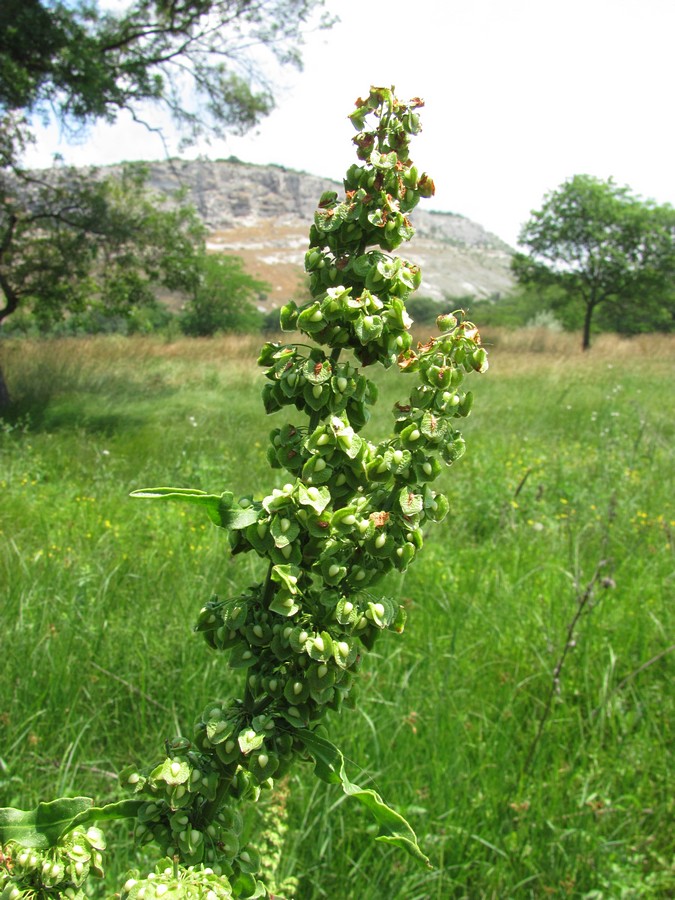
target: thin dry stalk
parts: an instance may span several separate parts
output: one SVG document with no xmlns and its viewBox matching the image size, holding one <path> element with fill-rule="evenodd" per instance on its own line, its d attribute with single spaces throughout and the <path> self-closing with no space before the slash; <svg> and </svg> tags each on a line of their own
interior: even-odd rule
<svg viewBox="0 0 675 900">
<path fill-rule="evenodd" d="M 610 562 L 604 555 L 608 545 L 610 526 L 615 514 L 615 499 L 611 498 L 603 536 L 602 555 L 585 587 L 577 593 L 575 611 L 566 628 L 565 641 L 553 671 L 551 680 L 535 736 L 531 743 L 523 765 L 523 773 L 528 774 L 530 770 L 553 706 L 554 699 L 560 692 L 562 670 L 570 653 L 576 646 L 575 634 L 579 622 L 583 615 L 594 608 L 593 600 L 598 583 L 604 588 L 614 587 L 614 582 L 610 575 L 606 574 Z"/>
</svg>

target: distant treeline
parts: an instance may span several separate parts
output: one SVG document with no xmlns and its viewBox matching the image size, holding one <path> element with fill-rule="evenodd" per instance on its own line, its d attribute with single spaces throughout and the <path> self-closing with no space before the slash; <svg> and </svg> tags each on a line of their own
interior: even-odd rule
<svg viewBox="0 0 675 900">
<path fill-rule="evenodd" d="M 227 296 L 206 293 L 198 303 L 192 300 L 176 311 L 160 300 L 130 308 L 128 312 L 121 313 L 94 306 L 78 313 L 71 313 L 58 320 L 40 319 L 27 310 L 19 310 L 2 324 L 0 337 L 44 337 L 113 334 L 162 334 L 168 337 L 183 335 L 203 337 L 226 333 L 273 333 L 279 330 L 279 308 L 264 309 L 266 296 L 260 291 L 256 301 L 235 291 Z M 479 327 L 495 327 L 515 329 L 526 327 L 546 327 L 553 331 L 576 331 L 579 326 L 579 313 L 560 292 L 552 288 L 543 290 L 521 290 L 502 296 L 480 299 L 470 295 L 446 297 L 443 301 L 421 296 L 411 298 L 405 303 L 415 325 L 433 326 L 438 314 L 462 308 Z M 639 303 L 629 315 L 612 306 L 600 307 L 593 330 L 598 333 L 611 332 L 626 335 L 654 332 L 671 333 L 675 330 L 675 314 L 671 298 L 664 298 L 663 305 L 648 312 L 639 309 Z"/>
</svg>

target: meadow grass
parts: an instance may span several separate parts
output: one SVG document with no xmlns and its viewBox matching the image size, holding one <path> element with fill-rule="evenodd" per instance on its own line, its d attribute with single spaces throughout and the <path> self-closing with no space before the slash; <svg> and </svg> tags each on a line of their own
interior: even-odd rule
<svg viewBox="0 0 675 900">
<path fill-rule="evenodd" d="M 475 411 L 465 424 L 468 454 L 440 479 L 451 500 L 451 515 L 427 533 L 424 551 L 409 572 L 384 586 L 408 608 L 408 626 L 403 637 L 385 635 L 365 662 L 356 708 L 331 718 L 331 737 L 347 754 L 351 779 L 376 789 L 408 816 L 435 868 L 423 871 L 398 852 L 373 841 L 370 821 L 338 792 L 299 767 L 289 775 L 288 829 L 280 876 L 296 876 L 300 900 L 340 896 L 348 900 L 561 897 L 671 897 L 675 889 L 672 828 L 673 527 L 674 343 L 668 338 L 600 339 L 588 354 L 578 352 L 576 337 L 528 329 L 483 335 L 492 350 L 490 373 L 473 379 Z M 16 407 L 0 433 L 0 581 L 4 586 L 0 662 L 0 805 L 26 806 L 61 793 L 92 795 L 101 802 L 120 796 L 114 774 L 130 762 L 144 763 L 161 754 L 165 738 L 191 731 L 193 720 L 212 698 L 240 692 L 239 676 L 190 632 L 198 610 L 214 591 L 225 597 L 261 577 L 257 560 L 229 556 L 226 536 L 190 510 L 129 500 L 129 490 L 168 484 L 261 496 L 286 479 L 266 466 L 266 436 L 281 414 L 267 420 L 262 413 L 256 339 L 178 340 L 97 338 L 40 342 L 4 342 L 0 350 Z M 406 375 L 377 374 L 382 396 L 366 432 L 374 439 L 390 429 L 390 405 L 408 390 Z M 117 828 L 121 852 L 110 860 L 106 894 L 130 862 L 126 827 Z M 568 648 L 569 626 L 578 612 L 578 621 Z"/>
</svg>

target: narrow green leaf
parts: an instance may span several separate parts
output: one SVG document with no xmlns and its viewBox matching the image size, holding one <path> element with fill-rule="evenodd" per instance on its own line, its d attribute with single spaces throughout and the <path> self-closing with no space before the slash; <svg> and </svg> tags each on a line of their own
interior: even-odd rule
<svg viewBox="0 0 675 900">
<path fill-rule="evenodd" d="M 84 811 L 74 818 L 68 831 L 76 827 L 87 826 L 96 822 L 109 821 L 127 818 L 136 818 L 139 808 L 146 802 L 141 799 L 128 798 L 123 800 L 111 803 L 103 807 L 93 807 Z"/>
<path fill-rule="evenodd" d="M 164 487 L 134 490 L 129 496 L 139 499 L 154 499 L 185 502 L 195 504 L 204 507 L 210 519 L 217 525 L 221 526 L 221 496 L 207 493 L 201 490 Z"/>
<path fill-rule="evenodd" d="M 346 775 L 343 754 L 333 744 L 306 729 L 298 729 L 295 734 L 303 743 L 315 762 L 315 774 L 323 781 L 334 784 L 341 784 L 344 793 L 357 799 L 368 809 L 379 826 L 377 840 L 394 845 L 404 850 L 419 862 L 431 868 L 431 864 L 428 858 L 419 847 L 415 833 L 404 817 L 388 806 L 376 792 L 370 789 L 363 789 L 352 783 Z"/>
<path fill-rule="evenodd" d="M 132 799 L 125 800 L 102 807 L 93 807 L 91 798 L 83 797 L 59 798 L 55 800 L 41 803 L 33 810 L 22 810 L 11 808 L 0 808 L 0 844 L 13 840 L 25 848 L 46 849 L 56 845 L 60 837 L 79 826 L 90 825 L 94 822 L 135 816 L 141 801 Z"/>
<path fill-rule="evenodd" d="M 61 798 L 48 802 L 42 802 L 34 809 L 25 811 L 11 808 L 0 809 L 0 843 L 12 840 L 27 848 L 45 849 L 55 845 L 61 835 L 69 830 L 74 819 L 92 807 L 93 801 L 85 796 L 74 798 Z"/>
<path fill-rule="evenodd" d="M 207 514 L 213 523 L 219 527 L 231 530 L 243 529 L 257 521 L 259 506 L 254 505 L 244 508 L 233 505 L 233 496 L 231 492 L 227 491 L 219 495 L 211 494 L 195 489 L 156 487 L 158 488 L 141 489 L 131 492 L 130 497 L 138 499 L 156 499 L 191 503 L 204 507 Z"/>
</svg>

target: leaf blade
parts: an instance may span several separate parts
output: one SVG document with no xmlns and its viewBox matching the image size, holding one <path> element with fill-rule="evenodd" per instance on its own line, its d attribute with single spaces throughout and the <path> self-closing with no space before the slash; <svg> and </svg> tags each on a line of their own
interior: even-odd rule
<svg viewBox="0 0 675 900">
<path fill-rule="evenodd" d="M 303 743 L 315 762 L 315 774 L 322 780 L 328 783 L 341 785 L 345 794 L 355 798 L 367 808 L 379 826 L 379 832 L 375 840 L 396 846 L 406 852 L 428 868 L 432 867 L 428 858 L 420 848 L 414 831 L 405 818 L 386 804 L 378 793 L 371 789 L 364 789 L 351 782 L 345 772 L 344 757 L 340 750 L 328 741 L 305 729 L 300 729 L 295 733 Z"/>
</svg>

